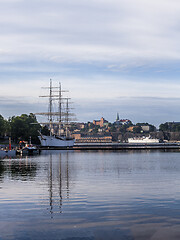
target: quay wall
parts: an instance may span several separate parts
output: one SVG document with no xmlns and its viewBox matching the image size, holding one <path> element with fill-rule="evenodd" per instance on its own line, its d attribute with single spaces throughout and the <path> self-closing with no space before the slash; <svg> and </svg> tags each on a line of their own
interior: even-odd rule
<svg viewBox="0 0 180 240">
<path fill-rule="evenodd" d="M 54 149 L 61 150 L 68 150 L 66 149 L 73 150 L 142 150 L 151 149 L 158 150 L 163 149 L 161 150 L 172 149 L 179 149 L 180 151 L 180 144 L 178 143 L 163 143 L 145 144 L 136 144 L 122 143 L 124 144 L 118 143 L 77 143 L 72 147 L 41 147 L 42 151 L 44 149 L 51 149 L 56 150 Z"/>
</svg>

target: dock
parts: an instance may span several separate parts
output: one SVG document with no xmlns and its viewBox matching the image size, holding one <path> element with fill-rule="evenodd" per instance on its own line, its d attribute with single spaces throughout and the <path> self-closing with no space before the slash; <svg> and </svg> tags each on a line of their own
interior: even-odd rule
<svg viewBox="0 0 180 240">
<path fill-rule="evenodd" d="M 48 150 L 46 149 L 53 150 L 95 150 L 137 150 L 160 150 L 180 150 L 180 144 L 178 143 L 163 143 L 143 144 L 139 144 L 121 143 L 75 143 L 73 147 L 42 147 L 39 149 L 44 150 Z"/>
</svg>

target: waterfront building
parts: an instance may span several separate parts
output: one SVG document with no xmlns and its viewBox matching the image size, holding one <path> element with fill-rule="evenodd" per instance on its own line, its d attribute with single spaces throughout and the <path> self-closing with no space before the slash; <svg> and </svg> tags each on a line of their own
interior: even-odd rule
<svg viewBox="0 0 180 240">
<path fill-rule="evenodd" d="M 99 143 L 99 142 L 103 143 L 112 142 L 112 136 L 111 134 L 97 135 L 86 135 L 78 133 L 74 133 L 76 134 L 73 134 L 74 139 L 75 137 L 76 142 L 83 143 Z"/>
</svg>

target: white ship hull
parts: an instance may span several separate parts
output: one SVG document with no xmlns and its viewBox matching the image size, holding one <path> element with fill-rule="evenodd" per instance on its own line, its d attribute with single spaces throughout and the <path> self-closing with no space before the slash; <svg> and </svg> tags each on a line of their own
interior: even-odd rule
<svg viewBox="0 0 180 240">
<path fill-rule="evenodd" d="M 154 139 L 146 137 L 147 138 L 128 138 L 128 143 L 135 143 L 133 144 L 137 143 L 142 144 L 159 143 L 159 139 Z"/>
<path fill-rule="evenodd" d="M 46 147 L 72 147 L 74 144 L 75 140 L 74 139 L 58 138 L 54 137 L 56 136 L 49 136 L 41 135 L 43 136 L 38 136 L 39 139 L 41 143 L 41 146 Z"/>
</svg>

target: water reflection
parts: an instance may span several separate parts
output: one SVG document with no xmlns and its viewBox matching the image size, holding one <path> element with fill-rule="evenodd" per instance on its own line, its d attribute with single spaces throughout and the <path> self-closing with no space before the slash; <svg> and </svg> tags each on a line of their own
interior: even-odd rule
<svg viewBox="0 0 180 240">
<path fill-rule="evenodd" d="M 49 211 L 52 219 L 54 214 L 58 213 L 62 213 L 63 197 L 64 199 L 68 199 L 70 194 L 70 184 L 71 172 L 69 168 L 69 153 L 60 151 L 58 152 L 48 151 L 50 152 L 46 151 L 42 153 L 42 156 L 45 155 L 49 158 L 48 169 L 48 181 L 49 201 Z M 59 207 L 59 211 L 58 212 L 57 207 Z M 58 199 L 57 195 L 58 197 L 59 195 L 59 201 Z M 59 204 L 56 203 L 59 202 Z"/>
<path fill-rule="evenodd" d="M 2 182 L 3 178 L 7 176 L 13 180 L 16 180 L 27 181 L 35 179 L 37 170 L 37 165 L 35 162 L 31 163 L 32 162 L 28 159 L 5 159 L 0 161 L 0 178 Z"/>
<path fill-rule="evenodd" d="M 52 218 L 53 210 L 53 188 L 52 187 L 53 185 L 52 180 L 53 182 L 52 177 L 52 155 L 50 155 L 50 162 L 49 177 L 49 189 L 50 197 L 49 195 L 50 205 L 50 210 L 51 216 Z"/>
<path fill-rule="evenodd" d="M 0 160 L 0 183 L 2 181 L 4 170 L 3 162 Z"/>
<path fill-rule="evenodd" d="M 59 195 L 60 199 L 59 203 L 60 209 L 60 213 L 62 213 L 61 209 L 62 205 L 62 198 L 63 200 L 62 195 L 62 174 L 61 170 L 62 172 L 61 159 L 61 153 L 59 156 Z"/>
<path fill-rule="evenodd" d="M 30 159 L 22 159 L 24 160 L 18 159 L 20 160 L 16 161 L 11 160 L 9 161 L 9 165 L 6 166 L 6 171 L 9 173 L 12 180 L 30 181 L 34 180 L 36 176 L 37 172 L 37 165 L 34 161 L 33 164 Z"/>
<path fill-rule="evenodd" d="M 87 239 L 108 239 L 170 239 L 172 240 L 180 238 L 180 221 L 179 217 L 180 213 L 180 169 L 179 152 L 166 153 L 164 152 L 140 152 L 136 153 L 118 152 L 98 152 L 44 151 L 40 156 L 17 159 L 6 159 L 0 162 L 0 194 L 0 239 L 28 239 L 48 239 L 72 240 Z"/>
</svg>

